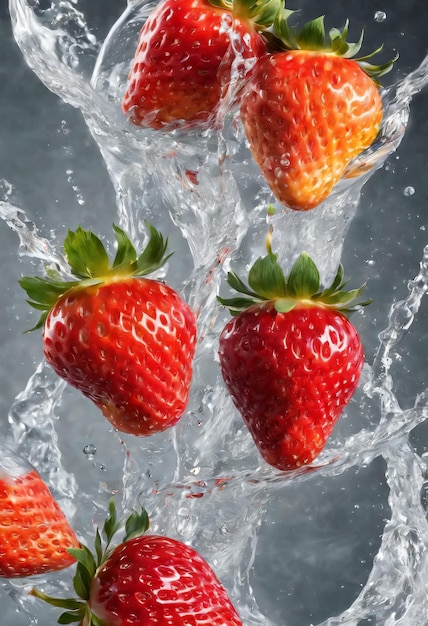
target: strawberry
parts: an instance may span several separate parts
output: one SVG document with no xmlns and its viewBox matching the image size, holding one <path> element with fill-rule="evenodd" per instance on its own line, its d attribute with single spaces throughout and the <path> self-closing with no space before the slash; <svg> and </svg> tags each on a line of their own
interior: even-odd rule
<svg viewBox="0 0 428 626">
<path fill-rule="evenodd" d="M 152 12 L 140 32 L 136 53 L 128 79 L 126 92 L 121 107 L 134 124 L 159 129 L 167 125 L 200 126 L 211 122 L 224 89 L 231 78 L 233 55 L 227 54 L 230 44 L 230 35 L 225 25 L 232 26 L 241 40 L 240 51 L 243 60 L 258 56 L 265 51 L 265 43 L 257 32 L 271 25 L 281 4 L 280 0 L 264 0 L 255 4 L 248 0 L 234 1 L 226 0 L 162 0 Z M 248 69 L 241 67 L 245 75 Z"/>
<path fill-rule="evenodd" d="M 189 307 L 172 288 L 162 282 L 143 277 L 164 264 L 167 244 L 160 233 L 149 225 L 150 239 L 146 248 L 138 257 L 127 235 L 115 225 L 117 252 L 111 267 L 103 243 L 92 233 L 79 228 L 74 232 L 69 232 L 64 244 L 65 254 L 76 281 L 63 281 L 51 272 L 46 278 L 24 278 L 19 282 L 27 292 L 32 306 L 43 311 L 36 328 L 43 327 L 44 353 L 47 361 L 59 375 L 93 401 L 115 428 L 122 432 L 145 436 L 162 431 L 175 424 L 184 412 L 188 400 L 196 342 L 196 320 Z"/>
<path fill-rule="evenodd" d="M 174 539 L 158 535 L 145 534 L 149 525 L 146 511 L 133 512 L 126 522 L 124 540 L 115 548 L 111 549 L 111 540 L 120 527 L 112 501 L 109 515 L 103 527 L 104 547 L 98 529 L 95 542 L 95 557 L 85 545 L 79 550 L 70 550 L 78 560 L 74 584 L 75 590 L 80 599 L 55 599 L 34 588 L 32 594 L 54 606 L 66 609 L 57 622 L 64 624 L 78 622 L 83 626 L 127 626 L 132 624 L 166 626 L 243 626 L 225 590 L 208 564 L 194 549 Z"/>
<path fill-rule="evenodd" d="M 357 59 L 351 59 L 360 49 L 363 37 L 355 44 L 347 43 L 348 21 L 342 31 L 332 28 L 326 41 L 323 16 L 305 24 L 300 33 L 287 24 L 293 11 L 284 10 L 276 22 L 275 31 L 278 38 L 271 38 L 271 46 L 274 51 L 261 57 L 256 64 L 241 99 L 240 114 L 252 154 L 274 195 L 281 203 L 294 210 L 310 210 L 325 200 L 341 177 L 350 161 L 371 145 L 378 133 L 383 115 L 383 109 L 378 83 L 374 80 L 391 69 L 393 60 L 381 66 L 370 65 L 367 60 L 379 51 Z"/>
<path fill-rule="evenodd" d="M 311 258 L 304 252 L 300 254 L 287 279 L 271 249 L 268 237 L 268 254 L 255 262 L 249 273 L 248 287 L 231 271 L 228 276 L 228 284 L 246 297 L 227 299 L 219 298 L 220 302 L 228 307 L 235 317 L 224 327 L 219 340 L 219 353 L 222 376 L 237 408 L 241 414 L 264 460 L 279 470 L 291 470 L 312 462 L 322 450 L 338 418 L 357 387 L 364 360 L 363 350 L 358 334 L 345 314 L 366 303 L 350 304 L 363 289 L 344 291 L 343 270 L 341 265 L 331 286 L 321 292 L 319 272 Z"/>
<path fill-rule="evenodd" d="M 0 464 L 0 577 L 14 578 L 25 577 L 63 569 L 75 562 L 74 557 L 67 552 L 68 548 L 78 547 L 79 543 L 64 514 L 45 483 L 35 469 L 17 456 L 10 447 L 3 443 Z"/>
</svg>

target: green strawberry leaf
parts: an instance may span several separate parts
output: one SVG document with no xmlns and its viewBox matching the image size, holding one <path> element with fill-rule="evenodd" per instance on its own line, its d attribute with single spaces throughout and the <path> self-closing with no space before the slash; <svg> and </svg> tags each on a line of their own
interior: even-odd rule
<svg viewBox="0 0 428 626">
<path fill-rule="evenodd" d="M 324 16 L 320 16 L 304 25 L 296 37 L 299 48 L 307 50 L 319 50 L 323 48 L 325 43 L 325 37 Z"/>
<path fill-rule="evenodd" d="M 285 296 L 287 292 L 287 284 L 284 273 L 277 260 L 277 256 L 270 252 L 267 256 L 258 258 L 255 262 L 250 270 L 248 278 L 248 282 L 251 288 L 265 300 L 277 299 Z"/>
<path fill-rule="evenodd" d="M 137 259 L 137 254 L 135 248 L 126 233 L 119 227 L 113 224 L 113 227 L 117 244 L 117 250 L 112 267 L 117 268 L 124 265 L 130 267 Z"/>
<path fill-rule="evenodd" d="M 104 245 L 98 237 L 90 231 L 86 231 L 82 227 L 78 227 L 76 231 L 69 231 L 64 243 L 64 251 L 72 272 L 77 277 L 81 279 L 106 276 L 109 273 L 110 267 L 108 255 Z"/>
<path fill-rule="evenodd" d="M 114 536 L 120 528 L 120 524 L 117 518 L 117 513 L 113 497 L 109 503 L 109 512 L 108 516 L 105 521 L 103 528 L 103 533 L 106 539 L 107 545 L 110 544 Z"/>
<path fill-rule="evenodd" d="M 96 562 L 94 557 L 91 551 L 85 546 L 82 543 L 80 548 L 69 548 L 68 553 L 75 558 L 78 562 L 78 566 L 81 565 L 88 573 L 91 578 L 93 577 L 97 568 Z"/>
<path fill-rule="evenodd" d="M 300 255 L 292 268 L 288 277 L 287 290 L 289 296 L 299 299 L 302 298 L 308 298 L 317 293 L 320 287 L 320 278 L 318 270 L 315 264 L 311 258 L 307 253 L 303 252 Z"/>
<path fill-rule="evenodd" d="M 71 281 L 67 282 L 61 281 L 54 281 L 48 278 L 32 277 L 24 277 L 19 280 L 20 286 L 24 289 L 29 297 L 29 303 L 40 310 L 49 310 L 55 303 L 60 296 L 73 287 L 78 285 L 78 281 Z"/>
<path fill-rule="evenodd" d="M 50 605 L 55 607 L 60 608 L 66 609 L 72 611 L 83 611 L 83 615 L 86 608 L 86 603 L 73 599 L 54 598 L 46 594 L 35 588 L 33 588 L 30 593 L 33 596 L 44 601 Z"/>
<path fill-rule="evenodd" d="M 145 509 L 141 509 L 140 513 L 133 511 L 126 521 L 125 528 L 125 535 L 123 539 L 124 542 L 135 537 L 143 535 L 149 528 L 149 520 L 148 515 Z"/>
<path fill-rule="evenodd" d="M 233 272 L 229 270 L 227 277 L 227 281 L 231 288 L 237 291 L 237 292 L 245 294 L 253 298 L 259 299 L 258 294 L 250 290 L 240 278 Z"/>
<path fill-rule="evenodd" d="M 83 600 L 89 600 L 90 589 L 92 578 L 88 570 L 82 563 L 78 563 L 77 565 L 75 574 L 73 578 L 73 585 L 77 595 Z"/>
<path fill-rule="evenodd" d="M 339 266 L 335 277 L 330 287 L 330 290 L 334 291 L 341 288 L 342 286 L 346 284 L 344 281 L 344 269 L 341 263 Z"/>
<path fill-rule="evenodd" d="M 161 233 L 149 224 L 146 221 L 146 225 L 150 233 L 150 238 L 146 247 L 137 259 L 136 264 L 137 270 L 136 275 L 141 276 L 146 275 L 156 270 L 164 264 L 173 254 L 165 255 L 168 243 L 168 239 L 164 239 Z"/>
<path fill-rule="evenodd" d="M 224 298 L 217 296 L 219 303 L 228 308 L 232 316 L 239 314 L 243 310 L 244 310 L 257 303 L 263 302 L 262 298 L 256 300 L 248 298 Z"/>
<path fill-rule="evenodd" d="M 58 624 L 70 624 L 78 622 L 82 622 L 81 621 L 85 615 L 80 612 L 67 612 L 69 611 L 62 613 L 57 620 Z"/>
<path fill-rule="evenodd" d="M 98 528 L 97 527 L 96 531 L 94 543 L 95 552 L 96 556 L 96 561 L 98 567 L 101 564 L 103 556 L 102 539 Z"/>
</svg>

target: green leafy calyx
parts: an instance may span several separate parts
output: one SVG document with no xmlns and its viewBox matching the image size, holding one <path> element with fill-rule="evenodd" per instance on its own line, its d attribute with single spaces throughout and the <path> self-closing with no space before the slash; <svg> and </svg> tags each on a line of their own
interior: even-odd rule
<svg viewBox="0 0 428 626">
<path fill-rule="evenodd" d="M 48 269 L 45 277 L 23 277 L 19 282 L 28 295 L 28 303 L 34 308 L 42 312 L 40 319 L 32 330 L 42 327 L 50 310 L 61 296 L 71 289 L 82 288 L 114 280 L 145 276 L 156 270 L 164 264 L 170 255 L 166 255 L 168 241 L 150 224 L 146 223 L 150 235 L 148 243 L 142 253 L 138 255 L 127 234 L 118 226 L 113 225 L 116 242 L 116 256 L 111 264 L 106 249 L 100 239 L 93 233 L 80 227 L 75 231 L 69 231 L 64 243 L 64 251 L 71 273 L 76 280 L 63 280 L 57 272 Z"/>
<path fill-rule="evenodd" d="M 347 282 L 344 278 L 343 266 L 339 265 L 336 275 L 330 286 L 325 289 L 321 289 L 319 272 L 314 262 L 306 252 L 302 252 L 286 277 L 278 261 L 277 256 L 271 251 L 271 229 L 267 239 L 267 255 L 256 260 L 250 270 L 248 278 L 248 286 L 233 272 L 229 272 L 227 281 L 230 287 L 241 295 L 231 298 L 223 298 L 218 295 L 218 302 L 227 307 L 232 315 L 236 315 L 251 306 L 272 301 L 277 312 L 286 313 L 301 304 L 339 310 L 345 314 L 349 314 L 359 308 L 366 305 L 371 301 L 356 301 L 360 296 L 364 288 L 349 290 L 345 289 Z"/>
<path fill-rule="evenodd" d="M 77 622 L 83 622 L 89 626 L 105 626 L 102 620 L 93 613 L 88 605 L 92 581 L 100 568 L 108 559 L 113 551 L 112 540 L 123 526 L 122 520 L 118 520 L 117 513 L 113 499 L 109 504 L 109 512 L 101 533 L 97 528 L 94 543 L 94 552 L 82 544 L 77 548 L 71 548 L 67 551 L 76 559 L 77 563 L 73 584 L 77 598 L 66 599 L 60 598 L 54 598 L 36 589 L 32 589 L 31 594 L 55 607 L 65 609 L 58 619 L 58 624 L 69 624 Z M 140 512 L 133 511 L 126 521 L 124 527 L 125 532 L 121 543 L 142 535 L 149 529 L 149 519 L 146 511 L 142 508 Z"/>
<path fill-rule="evenodd" d="M 354 43 L 347 42 L 350 20 L 346 20 L 343 29 L 333 28 L 326 33 L 324 21 L 324 16 L 320 16 L 306 23 L 299 29 L 295 26 L 290 25 L 290 18 L 297 12 L 284 8 L 276 14 L 274 25 L 274 38 L 270 40 L 271 45 L 276 46 L 280 49 L 314 51 L 328 53 L 347 59 L 352 59 L 369 75 L 376 81 L 381 76 L 390 71 L 399 54 L 392 59 L 382 65 L 374 65 L 369 61 L 383 50 L 383 45 L 367 55 L 357 57 L 363 43 L 364 31 L 362 31 L 358 41 Z"/>
<path fill-rule="evenodd" d="M 251 22 L 257 30 L 263 30 L 272 26 L 279 12 L 281 12 L 284 4 L 283 0 L 209 0 L 213 6 L 232 12 L 233 16 L 247 22 Z"/>
</svg>

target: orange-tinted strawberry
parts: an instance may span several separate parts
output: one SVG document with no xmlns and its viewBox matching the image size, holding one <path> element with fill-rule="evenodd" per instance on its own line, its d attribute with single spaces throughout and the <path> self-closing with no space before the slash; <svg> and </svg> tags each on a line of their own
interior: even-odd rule
<svg viewBox="0 0 428 626">
<path fill-rule="evenodd" d="M 142 27 L 134 60 L 128 79 L 127 88 L 122 105 L 123 110 L 135 124 L 158 129 L 176 123 L 189 126 L 202 125 L 213 120 L 222 92 L 230 81 L 233 55 L 227 54 L 230 44 L 229 30 L 232 26 L 240 40 L 240 54 L 244 60 L 259 56 L 265 51 L 265 43 L 257 32 L 271 25 L 280 5 L 278 0 L 265 0 L 256 4 L 243 0 L 239 3 L 228 0 L 211 1 L 205 0 L 161 0 Z M 238 69 L 245 76 L 248 70 L 242 66 Z"/>
<path fill-rule="evenodd" d="M 35 469 L 25 461 L 16 456 L 11 448 L 3 444 L 0 459 L 0 576 L 11 578 L 26 577 L 64 569 L 75 562 L 74 558 L 67 550 L 74 547 L 78 547 L 79 543 L 64 514 L 45 483 Z"/>
<path fill-rule="evenodd" d="M 333 28 L 326 43 L 323 17 L 319 18 L 305 25 L 299 34 L 288 26 L 288 20 L 292 11 L 283 11 L 283 19 L 278 19 L 276 25 L 277 41 L 271 40 L 271 45 L 278 49 L 258 59 L 242 98 L 240 113 L 252 153 L 275 197 L 283 204 L 295 210 L 307 210 L 315 207 L 325 200 L 341 177 L 350 161 L 371 145 L 379 131 L 383 113 L 382 103 L 378 85 L 374 80 L 392 68 L 392 62 L 379 66 L 373 66 L 366 61 L 372 54 L 355 60 L 351 58 L 359 51 L 363 39 L 355 44 L 347 44 L 348 23 L 342 31 Z"/>
<path fill-rule="evenodd" d="M 196 344 L 196 320 L 191 310 L 175 291 L 163 282 L 144 277 L 164 263 L 167 241 L 150 225 L 150 240 L 145 250 L 137 257 L 136 251 L 123 231 L 116 226 L 117 252 L 111 267 L 104 246 L 94 234 L 80 228 L 68 234 L 64 247 L 75 281 L 62 281 L 51 273 L 45 278 L 24 278 L 20 281 L 30 298 L 30 304 L 43 311 L 38 327 L 43 327 L 44 353 L 48 362 L 59 375 L 93 401 L 115 428 L 122 432 L 144 436 L 165 430 L 179 420 L 187 405 L 192 374 L 192 365 Z"/>
<path fill-rule="evenodd" d="M 102 551 L 101 534 L 97 533 L 97 547 L 95 556 L 86 548 L 73 552 L 79 561 L 74 582 L 76 592 L 80 599 L 54 599 L 35 589 L 33 595 L 53 605 L 67 610 L 60 619 L 60 624 L 78 622 L 83 626 L 127 626 L 132 624 L 166 626 L 242 626 L 242 623 L 225 590 L 211 568 L 194 549 L 174 539 L 158 535 L 144 534 L 148 528 L 147 512 L 133 513 L 126 523 L 124 539 L 113 551 L 110 546 L 113 537 L 119 528 L 114 507 L 110 505 L 110 513 L 103 530 L 106 546 Z"/>
<path fill-rule="evenodd" d="M 219 350 L 221 369 L 225 383 L 261 454 L 267 463 L 281 470 L 295 469 L 313 461 L 322 450 L 337 420 L 357 387 L 364 360 L 363 349 L 356 330 L 345 315 L 353 309 L 350 302 L 359 295 L 361 290 L 344 291 L 343 271 L 341 266 L 331 286 L 321 291 L 318 270 L 306 252 L 301 254 L 287 278 L 278 264 L 276 255 L 271 252 L 269 243 L 267 256 L 256 261 L 249 274 L 249 288 L 233 273 L 229 273 L 228 283 L 245 297 L 230 299 L 218 298 L 235 316 L 225 327 L 220 335 Z"/>
</svg>

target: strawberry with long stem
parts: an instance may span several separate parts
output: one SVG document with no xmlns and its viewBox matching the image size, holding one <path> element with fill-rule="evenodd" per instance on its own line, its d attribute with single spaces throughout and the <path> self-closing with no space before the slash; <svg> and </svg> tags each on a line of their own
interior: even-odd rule
<svg viewBox="0 0 428 626">
<path fill-rule="evenodd" d="M 368 302 L 356 302 L 363 288 L 346 291 L 342 265 L 329 287 L 321 289 L 318 269 L 307 253 L 301 253 L 287 278 L 272 251 L 269 234 L 267 245 L 268 254 L 256 260 L 249 273 L 248 286 L 233 272 L 228 273 L 228 284 L 240 294 L 233 298 L 217 298 L 235 315 L 224 327 L 219 340 L 219 353 L 222 376 L 236 406 L 243 418 L 264 460 L 279 470 L 292 470 L 311 463 L 321 452 L 339 417 L 357 388 L 364 359 L 363 348 L 357 331 L 348 318 L 349 313 Z"/>
<path fill-rule="evenodd" d="M 169 258 L 166 254 L 167 242 L 154 227 L 147 225 L 151 236 L 146 247 L 139 255 L 126 234 L 120 227 L 114 226 L 117 249 L 112 265 L 102 241 L 92 233 L 81 228 L 69 232 L 64 244 L 64 251 L 75 280 L 65 281 L 51 271 L 44 277 L 25 277 L 19 282 L 29 295 L 29 304 L 43 312 L 35 328 L 42 328 L 45 357 L 56 373 L 94 402 L 113 426 L 121 432 L 144 436 L 163 431 L 176 423 L 185 411 L 189 396 L 197 332 L 195 316 L 189 307 L 175 291 L 164 282 L 148 278 L 148 274 L 158 269 Z"/>
<path fill-rule="evenodd" d="M 101 533 L 96 530 L 94 554 L 84 545 L 70 551 L 78 562 L 73 582 L 77 597 L 73 599 L 53 598 L 36 589 L 31 592 L 36 597 L 54 606 L 65 610 L 57 621 L 61 624 L 79 622 L 81 626 L 127 626 L 132 624 L 166 626 L 242 626 L 241 621 L 224 588 L 207 562 L 190 546 L 171 538 L 147 533 L 149 522 L 146 510 L 133 511 L 126 522 L 122 541 L 114 548 L 113 539 L 123 525 L 118 518 L 113 501 L 111 501 L 108 516 Z"/>
<path fill-rule="evenodd" d="M 162 0 L 152 12 L 141 30 L 122 105 L 122 109 L 136 125 L 158 129 L 176 126 L 199 127 L 212 123 L 220 100 L 230 81 L 234 56 L 230 52 L 232 28 L 239 41 L 239 53 L 242 58 L 236 71 L 244 76 L 248 74 L 251 64 L 250 60 L 265 52 L 266 46 L 259 33 L 271 26 L 277 13 L 282 7 L 282 0 L 261 0 L 257 2 L 246 0 Z"/>
<path fill-rule="evenodd" d="M 3 443 L 1 447 L 0 462 L 0 577 L 11 578 L 19 578 L 47 573 L 64 569 L 75 563 L 75 559 L 67 550 L 78 547 L 79 542 L 66 517 L 39 473 L 28 462 L 17 455 L 9 445 Z"/>
<path fill-rule="evenodd" d="M 294 12 L 285 9 L 277 14 L 274 27 L 274 36 L 270 35 L 270 53 L 261 57 L 256 64 L 241 99 L 240 113 L 252 154 L 275 197 L 284 205 L 295 210 L 310 210 L 327 198 L 350 162 L 372 144 L 378 135 L 383 115 L 383 108 L 378 79 L 392 68 L 393 60 L 378 66 L 371 64 L 370 60 L 381 48 L 368 55 L 357 57 L 361 47 L 363 36 L 355 43 L 347 43 L 348 21 L 342 30 L 333 27 L 326 36 L 323 16 L 311 21 L 298 30 L 289 23 Z"/>
</svg>

